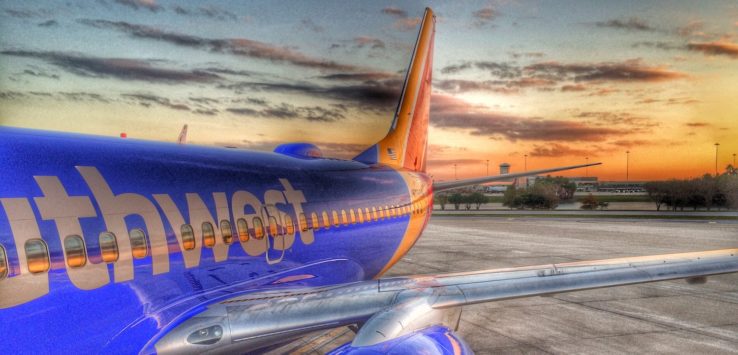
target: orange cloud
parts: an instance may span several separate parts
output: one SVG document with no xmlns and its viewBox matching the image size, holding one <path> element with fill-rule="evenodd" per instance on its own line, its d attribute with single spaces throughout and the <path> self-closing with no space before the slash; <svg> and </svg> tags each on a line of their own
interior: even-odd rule
<svg viewBox="0 0 738 355">
<path fill-rule="evenodd" d="M 706 55 L 721 55 L 728 56 L 732 58 L 738 58 L 738 44 L 733 43 L 729 42 L 719 41 L 713 41 L 715 42 L 701 43 L 690 43 L 686 46 L 689 50 L 702 52 Z"/>
</svg>

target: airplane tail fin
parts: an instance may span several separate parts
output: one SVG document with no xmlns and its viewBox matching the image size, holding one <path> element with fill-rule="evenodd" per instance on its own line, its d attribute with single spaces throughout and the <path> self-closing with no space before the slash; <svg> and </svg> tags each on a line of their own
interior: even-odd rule
<svg viewBox="0 0 738 355">
<path fill-rule="evenodd" d="M 425 171 L 427 139 L 427 130 L 429 118 L 433 54 L 435 27 L 435 17 L 431 8 L 426 8 L 400 98 L 389 133 L 382 139 L 353 159 L 370 164 L 381 163 L 387 165 L 417 171 Z"/>
<path fill-rule="evenodd" d="M 178 137 L 177 143 L 180 144 L 186 144 L 187 136 L 188 125 L 186 124 L 185 124 L 182 129 Z"/>
</svg>

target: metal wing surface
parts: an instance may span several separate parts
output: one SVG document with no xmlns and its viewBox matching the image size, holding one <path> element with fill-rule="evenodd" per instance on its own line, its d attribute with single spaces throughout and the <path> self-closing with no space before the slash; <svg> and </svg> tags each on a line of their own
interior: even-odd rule
<svg viewBox="0 0 738 355">
<path fill-rule="evenodd" d="M 372 346 L 429 326 L 440 324 L 454 326 L 460 314 L 459 307 L 477 303 L 590 289 L 685 278 L 691 282 L 704 282 L 704 276 L 738 272 L 738 248 L 712 251 L 610 259 L 478 271 L 474 272 L 385 278 L 343 285 L 310 289 L 278 290 L 234 297 L 209 305 L 206 310 L 186 320 L 153 344 L 159 353 L 200 353 L 212 346 L 214 351 L 240 351 L 263 348 L 301 336 L 308 332 L 357 323 L 359 329 L 352 343 L 353 347 Z M 197 346 L 192 347 L 193 337 L 203 333 L 203 329 L 221 329 L 218 339 L 210 337 Z"/>
</svg>

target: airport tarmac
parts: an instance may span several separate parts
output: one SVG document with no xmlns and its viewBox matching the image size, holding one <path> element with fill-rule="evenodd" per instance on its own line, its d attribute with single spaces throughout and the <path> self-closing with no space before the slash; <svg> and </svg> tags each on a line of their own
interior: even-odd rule
<svg viewBox="0 0 738 355">
<path fill-rule="evenodd" d="M 618 287 L 488 303 L 464 307 L 458 333 L 477 354 L 601 354 L 605 353 L 712 354 L 738 354 L 738 274 L 711 276 L 704 285 L 691 285 L 682 280 Z M 386 276 L 453 272 L 654 254 L 673 253 L 738 247 L 738 224 L 718 221 L 664 221 L 652 220 L 513 218 L 434 216 L 424 234 L 407 256 L 394 266 Z M 300 346 L 301 353 L 323 353 L 351 340 L 353 333 L 342 327 Z"/>
</svg>

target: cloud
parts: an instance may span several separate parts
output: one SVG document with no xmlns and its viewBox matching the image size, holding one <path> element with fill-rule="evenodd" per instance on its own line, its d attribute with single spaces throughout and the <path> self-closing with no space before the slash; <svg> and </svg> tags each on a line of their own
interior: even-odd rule
<svg viewBox="0 0 738 355">
<path fill-rule="evenodd" d="M 98 28 L 113 29 L 127 34 L 133 37 L 161 41 L 179 46 L 205 50 L 216 53 L 227 53 L 233 55 L 266 60 L 279 63 L 288 63 L 297 66 L 325 70 L 355 71 L 359 69 L 355 66 L 342 64 L 329 60 L 310 57 L 295 50 L 245 38 L 225 39 L 211 39 L 179 33 L 164 31 L 153 27 L 120 21 L 97 20 L 83 19 L 80 23 Z"/>
<path fill-rule="evenodd" d="M 686 47 L 682 44 L 678 44 L 669 42 L 659 41 L 640 41 L 642 42 L 637 42 L 632 45 L 633 48 L 640 48 L 642 47 L 659 49 L 664 50 L 682 50 Z"/>
<path fill-rule="evenodd" d="M 630 148 L 636 146 L 654 145 L 654 142 L 645 140 L 633 139 L 629 139 L 631 140 L 625 139 L 627 140 L 618 140 L 611 142 L 609 142 L 609 144 L 620 147 Z"/>
<path fill-rule="evenodd" d="M 34 10 L 28 9 L 23 9 L 19 10 L 13 9 L 4 9 L 5 13 L 12 17 L 22 19 L 39 18 L 51 16 L 53 14 L 51 10 L 43 9 Z"/>
<path fill-rule="evenodd" d="M 329 109 L 318 106 L 304 106 L 300 107 L 285 103 L 274 106 L 266 105 L 268 106 L 258 109 L 244 107 L 228 108 L 226 111 L 239 115 L 285 120 L 300 119 L 316 122 L 330 122 L 345 119 L 345 116 L 340 108 Z"/>
<path fill-rule="evenodd" d="M 562 144 L 556 143 L 552 143 L 545 145 L 534 145 L 534 146 L 530 153 L 530 157 L 551 157 L 574 156 L 590 155 L 593 153 L 586 150 L 573 148 Z"/>
<path fill-rule="evenodd" d="M 636 115 L 626 112 L 594 111 L 584 111 L 575 115 L 575 117 L 588 119 L 590 124 L 605 127 L 620 127 L 626 129 L 630 132 L 640 131 L 653 128 L 659 126 L 659 123 L 647 117 Z"/>
<path fill-rule="evenodd" d="M 0 53 L 6 55 L 39 59 L 72 73 L 82 76 L 105 78 L 115 78 L 123 80 L 136 80 L 152 82 L 174 83 L 179 82 L 210 82 L 221 78 L 217 75 L 197 70 L 192 71 L 168 69 L 153 66 L 149 61 L 135 59 L 90 57 L 79 54 L 75 54 L 56 52 L 28 51 L 18 50 L 7 50 Z"/>
<path fill-rule="evenodd" d="M 121 5 L 129 7 L 136 10 L 143 9 L 147 9 L 153 12 L 157 12 L 163 10 L 162 6 L 157 5 L 155 0 L 115 0 L 114 2 Z"/>
<path fill-rule="evenodd" d="M 446 66 L 441 69 L 441 72 L 445 74 L 453 74 L 469 70 L 473 68 L 488 72 L 493 76 L 504 79 L 517 78 L 522 75 L 522 69 L 513 63 L 486 61 L 477 61 L 473 62 L 463 62 L 458 64 Z"/>
<path fill-rule="evenodd" d="M 711 42 L 705 43 L 700 43 L 694 42 L 687 44 L 687 50 L 701 52 L 706 55 L 721 55 L 730 57 L 738 60 L 738 44 L 733 43 L 724 41 L 715 41 Z"/>
<path fill-rule="evenodd" d="M 612 135 L 622 134 L 621 130 L 612 128 L 591 126 L 581 122 L 558 120 L 547 120 L 537 117 L 521 117 L 509 114 L 493 112 L 484 107 L 472 105 L 464 101 L 448 95 L 434 94 L 431 100 L 431 125 L 440 128 L 449 128 L 469 131 L 473 135 L 505 138 L 511 141 L 522 140 L 577 141 L 600 141 Z"/>
<path fill-rule="evenodd" d="M 382 8 L 381 13 L 392 16 L 400 18 L 407 18 L 408 14 L 407 12 L 397 7 L 393 7 L 391 5 L 390 7 Z"/>
<path fill-rule="evenodd" d="M 401 31 L 407 31 L 416 30 L 421 21 L 420 17 L 414 17 L 410 18 L 403 18 L 399 19 L 394 22 L 393 27 Z"/>
<path fill-rule="evenodd" d="M 26 75 L 36 77 L 46 78 L 58 80 L 59 76 L 56 74 L 47 73 L 47 72 L 40 69 L 25 69 L 22 73 L 22 75 Z"/>
<path fill-rule="evenodd" d="M 512 58 L 516 59 L 525 58 L 541 58 L 545 57 L 545 53 L 541 52 L 510 52 L 508 53 Z"/>
<path fill-rule="evenodd" d="M 500 81 L 484 81 L 462 80 L 458 79 L 456 80 L 452 79 L 450 80 L 438 80 L 433 83 L 433 86 L 438 89 L 442 90 L 446 92 L 456 93 L 473 92 L 478 91 L 491 92 L 503 94 L 512 94 L 519 93 L 519 88 L 507 87 Z"/>
<path fill-rule="evenodd" d="M 318 77 L 326 80 L 339 81 L 375 81 L 387 79 L 399 79 L 399 75 L 395 74 L 383 72 L 365 72 L 361 73 L 343 73 L 331 74 Z"/>
<path fill-rule="evenodd" d="M 285 83 L 263 82 L 241 82 L 230 84 L 220 84 L 218 88 L 232 90 L 237 94 L 255 91 L 265 91 L 288 94 L 300 94 L 323 99 L 335 99 L 363 108 L 383 111 L 394 106 L 399 98 L 402 82 L 398 80 L 383 80 L 379 81 L 368 81 L 358 84 L 344 85 L 322 86 L 311 83 Z"/>
<path fill-rule="evenodd" d="M 374 49 L 385 49 L 385 43 L 381 40 L 377 38 L 365 36 L 354 37 L 353 41 L 358 48 L 362 48 L 367 47 Z"/>
<path fill-rule="evenodd" d="M 625 20 L 619 19 L 615 19 L 601 22 L 597 22 L 594 24 L 598 27 L 606 28 L 610 28 L 633 31 L 655 31 L 656 29 L 650 25 L 644 20 L 636 17 L 633 17 Z"/>
<path fill-rule="evenodd" d="M 170 99 L 163 97 L 151 94 L 121 94 L 121 97 L 132 100 L 145 107 L 151 107 L 152 105 L 156 105 L 165 107 L 176 110 L 190 111 L 190 108 L 186 105 L 179 103 L 173 103 Z"/>
<path fill-rule="evenodd" d="M 677 29 L 677 34 L 683 37 L 687 37 L 697 35 L 703 35 L 702 31 L 704 27 L 704 22 L 700 21 L 690 21 L 687 25 L 682 26 Z"/>
<path fill-rule="evenodd" d="M 316 24 L 310 19 L 303 19 L 301 22 L 300 28 L 302 29 L 306 29 L 316 33 L 324 32 L 325 28 Z"/>
<path fill-rule="evenodd" d="M 58 26 L 58 22 L 55 20 L 47 20 L 36 25 L 39 27 L 54 27 Z"/>
<path fill-rule="evenodd" d="M 571 84 L 569 85 L 565 85 L 561 87 L 561 91 L 564 92 L 577 92 L 586 91 L 587 89 L 586 85 L 580 84 Z"/>
<path fill-rule="evenodd" d="M 473 24 L 478 27 L 480 27 L 490 23 L 497 18 L 499 14 L 494 8 L 490 7 L 487 7 L 477 10 L 472 13 L 474 20 Z"/>
<path fill-rule="evenodd" d="M 524 71 L 532 76 L 548 78 L 554 80 L 572 80 L 576 82 L 589 81 L 641 82 L 659 82 L 685 78 L 687 75 L 683 73 L 674 71 L 658 66 L 650 66 L 645 64 L 640 60 L 628 60 L 621 62 L 581 63 L 571 64 L 567 64 L 556 62 L 546 62 L 534 64 L 525 67 Z"/>
<path fill-rule="evenodd" d="M 709 123 L 705 122 L 687 122 L 689 123 L 685 123 L 685 126 L 692 128 L 701 128 L 713 126 Z"/>
</svg>

